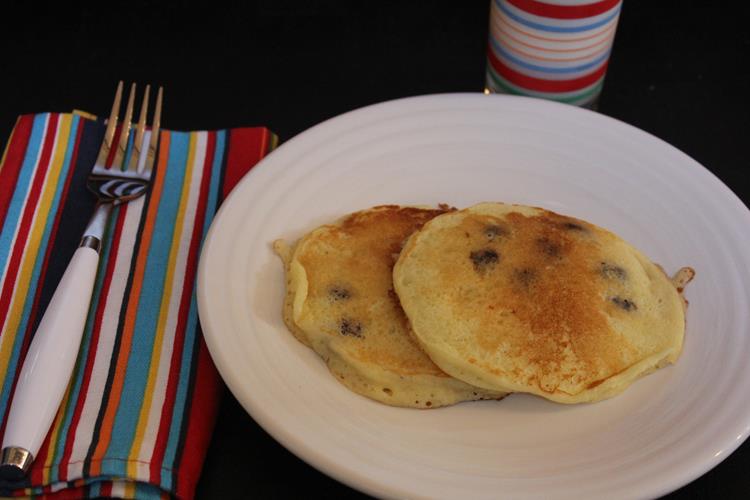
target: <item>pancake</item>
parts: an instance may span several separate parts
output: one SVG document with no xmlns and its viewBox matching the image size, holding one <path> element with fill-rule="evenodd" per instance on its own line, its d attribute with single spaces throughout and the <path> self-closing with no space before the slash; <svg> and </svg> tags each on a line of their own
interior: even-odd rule
<svg viewBox="0 0 750 500">
<path fill-rule="evenodd" d="M 435 217 L 409 238 L 394 268 L 394 286 L 420 345 L 440 368 L 459 379 L 490 390 L 531 393 L 562 403 L 595 402 L 621 393 L 637 378 L 675 361 L 681 352 L 685 328 L 685 305 L 680 291 L 693 276 L 693 270 L 685 267 L 672 280 L 638 250 L 614 234 L 593 224 L 538 208 L 492 203 L 486 203 Z"/>
<path fill-rule="evenodd" d="M 273 246 L 285 263 L 287 279 L 287 292 L 284 304 L 284 321 L 296 338 L 319 354 L 339 381 L 354 392 L 390 405 L 406 407 L 433 408 L 468 400 L 496 399 L 504 395 L 474 387 L 451 377 L 437 367 L 419 347 L 410 332 L 408 321 L 393 290 L 392 269 L 403 244 L 409 235 L 435 216 L 447 212 L 449 208 L 427 209 L 389 205 L 376 207 L 349 215 L 335 224 L 319 227 L 304 237 L 292 248 L 278 240 Z"/>
</svg>

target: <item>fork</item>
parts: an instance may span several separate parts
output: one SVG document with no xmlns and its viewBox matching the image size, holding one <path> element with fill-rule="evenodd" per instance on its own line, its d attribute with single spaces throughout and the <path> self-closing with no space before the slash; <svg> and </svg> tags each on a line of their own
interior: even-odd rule
<svg viewBox="0 0 750 500">
<path fill-rule="evenodd" d="M 87 186 L 97 197 L 96 209 L 87 226 L 79 245 L 66 269 L 40 322 L 26 355 L 12 400 L 2 445 L 2 457 L 0 461 L 0 476 L 9 480 L 17 480 L 23 477 L 37 454 L 58 410 L 73 371 L 79 350 L 93 291 L 103 236 L 113 207 L 136 198 L 145 192 L 149 183 L 158 145 L 163 91 L 160 86 L 157 96 L 150 138 L 144 157 L 142 150 L 144 143 L 150 86 L 146 86 L 129 161 L 125 165 L 125 157 L 130 133 L 136 85 L 132 84 L 117 146 L 111 166 L 107 167 L 118 119 L 123 87 L 121 80 L 118 85 L 104 137 L 95 163 L 87 180 Z"/>
</svg>

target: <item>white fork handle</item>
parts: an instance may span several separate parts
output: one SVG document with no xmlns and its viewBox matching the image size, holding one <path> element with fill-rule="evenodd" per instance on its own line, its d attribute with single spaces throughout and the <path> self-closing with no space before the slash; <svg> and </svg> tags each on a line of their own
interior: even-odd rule
<svg viewBox="0 0 750 500">
<path fill-rule="evenodd" d="M 2 446 L 4 450 L 9 447 L 23 448 L 31 454 L 30 462 L 36 456 L 43 441 L 50 428 L 63 397 L 75 365 L 89 308 L 98 265 L 99 255 L 96 250 L 83 246 L 76 250 L 43 316 L 30 346 L 23 365 L 12 401 Z"/>
</svg>

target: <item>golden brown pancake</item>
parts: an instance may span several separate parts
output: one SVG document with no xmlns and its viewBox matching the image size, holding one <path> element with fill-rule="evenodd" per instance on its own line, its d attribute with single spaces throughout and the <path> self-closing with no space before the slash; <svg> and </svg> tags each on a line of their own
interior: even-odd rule
<svg viewBox="0 0 750 500">
<path fill-rule="evenodd" d="M 468 383 L 496 391 L 533 393 L 558 402 L 569 403 L 597 401 L 618 394 L 639 377 L 676 360 L 681 352 L 685 326 L 685 304 L 675 284 L 639 251 L 611 232 L 584 221 L 537 208 L 486 202 L 464 210 L 443 214 L 431 220 L 408 240 L 394 269 L 394 286 L 420 345 L 442 370 Z M 692 270 L 686 268 L 676 277 L 680 290 L 692 276 Z"/>
<path fill-rule="evenodd" d="M 428 209 L 387 205 L 354 213 L 333 224 L 316 229 L 300 240 L 292 250 L 279 240 L 273 246 L 285 262 L 287 278 L 287 292 L 284 308 L 284 320 L 296 338 L 316 351 L 339 381 L 355 392 L 390 405 L 423 408 L 434 408 L 466 400 L 497 399 L 503 395 L 496 392 L 479 389 L 449 376 L 437 367 L 421 349 L 411 335 L 409 325 L 393 289 L 392 268 L 405 241 L 409 235 L 435 216 L 449 211 L 448 207 Z"/>
</svg>

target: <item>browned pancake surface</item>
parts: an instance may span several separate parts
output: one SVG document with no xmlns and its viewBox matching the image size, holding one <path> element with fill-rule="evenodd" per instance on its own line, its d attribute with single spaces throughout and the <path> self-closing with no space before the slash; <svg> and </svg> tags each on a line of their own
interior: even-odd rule
<svg viewBox="0 0 750 500">
<path fill-rule="evenodd" d="M 341 382 L 357 392 L 384 402 L 401 406 L 437 407 L 465 400 L 500 396 L 464 383 L 449 376 L 435 365 L 419 346 L 411 333 L 409 323 L 393 289 L 392 269 L 407 238 L 430 219 L 451 210 L 445 206 L 433 209 L 388 205 L 376 207 L 349 215 L 336 223 L 318 228 L 300 240 L 287 260 L 288 290 L 285 306 L 285 321 L 298 338 L 318 352 Z"/>
<path fill-rule="evenodd" d="M 612 233 L 581 220 L 540 209 L 494 204 L 486 204 L 435 219 L 409 242 L 396 269 L 396 287 L 422 346 L 444 370 L 469 382 L 501 390 L 522 390 L 570 402 L 600 397 L 585 392 L 655 355 L 654 363 L 675 360 L 681 347 L 684 319 L 680 296 L 665 275 L 633 248 Z"/>
</svg>

